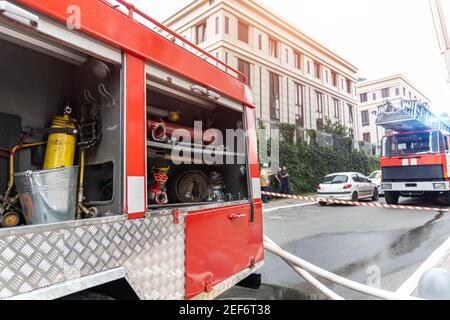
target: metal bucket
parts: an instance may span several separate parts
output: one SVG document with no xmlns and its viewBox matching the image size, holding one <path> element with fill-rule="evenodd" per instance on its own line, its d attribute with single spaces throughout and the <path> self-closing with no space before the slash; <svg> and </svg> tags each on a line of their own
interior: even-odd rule
<svg viewBox="0 0 450 320">
<path fill-rule="evenodd" d="M 79 166 L 72 167 L 35 171 L 28 171 L 14 174 L 16 187 L 19 195 L 22 208 L 27 224 L 31 224 L 35 225 L 39 224 L 56 223 L 74 220 L 76 211 L 76 200 Z"/>
</svg>

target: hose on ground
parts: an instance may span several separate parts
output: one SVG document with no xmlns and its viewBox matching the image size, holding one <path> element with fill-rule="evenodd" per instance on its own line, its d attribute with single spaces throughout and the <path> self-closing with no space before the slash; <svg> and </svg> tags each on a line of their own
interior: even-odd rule
<svg viewBox="0 0 450 320">
<path fill-rule="evenodd" d="M 279 246 L 275 245 L 273 241 L 269 238 L 265 236 L 264 246 L 266 250 L 272 253 L 286 261 L 296 266 L 316 275 L 332 282 L 348 288 L 361 293 L 381 299 L 388 300 L 422 300 L 422 299 L 410 296 L 397 294 L 389 291 L 368 286 L 342 277 L 325 270 L 314 265 L 281 249 Z"/>
<path fill-rule="evenodd" d="M 283 259 L 293 270 L 301 276 L 309 283 L 316 288 L 331 300 L 345 300 L 344 298 L 334 292 L 324 285 L 308 272 L 300 267 L 296 266 L 288 261 Z M 264 235 L 264 240 L 270 243 L 278 248 L 278 249 L 282 250 L 280 247 L 269 238 L 265 236 Z"/>
</svg>

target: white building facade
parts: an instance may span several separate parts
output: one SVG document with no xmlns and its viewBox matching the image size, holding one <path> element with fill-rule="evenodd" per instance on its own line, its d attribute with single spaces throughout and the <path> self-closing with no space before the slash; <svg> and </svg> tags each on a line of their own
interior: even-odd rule
<svg viewBox="0 0 450 320">
<path fill-rule="evenodd" d="M 401 100 L 409 100 L 416 99 L 429 104 L 431 103 L 430 99 L 414 84 L 402 75 L 395 75 L 389 77 L 373 80 L 359 82 L 357 88 L 357 92 L 359 100 L 358 113 L 358 122 L 360 127 L 358 131 L 360 135 L 359 140 L 371 145 L 374 154 L 380 154 L 381 141 L 385 133 L 384 128 L 376 126 L 376 119 L 379 106 L 383 104 L 388 100 L 395 105 L 399 104 Z"/>
<path fill-rule="evenodd" d="M 196 0 L 174 14 L 162 23 L 206 51 L 246 75 L 253 90 L 258 119 L 275 127 L 280 123 L 295 124 L 298 129 L 297 134 L 304 134 L 304 130 L 310 129 L 319 130 L 323 128 L 326 119 L 341 123 L 351 130 L 354 137 L 358 137 L 356 79 L 357 68 L 300 31 L 254 0 Z"/>
</svg>

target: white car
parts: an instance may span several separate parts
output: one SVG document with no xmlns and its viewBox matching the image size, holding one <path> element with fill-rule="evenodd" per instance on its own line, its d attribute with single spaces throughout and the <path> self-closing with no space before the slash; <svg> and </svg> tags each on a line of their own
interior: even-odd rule
<svg viewBox="0 0 450 320">
<path fill-rule="evenodd" d="M 379 193 L 380 196 L 384 196 L 384 192 L 381 187 L 382 175 L 382 171 L 380 170 L 376 171 L 375 171 L 370 175 L 369 175 L 368 179 L 377 186 Z"/>
<path fill-rule="evenodd" d="M 347 172 L 345 173 L 336 173 L 326 176 L 323 180 L 317 187 L 317 194 L 318 198 L 357 201 L 361 199 L 370 199 L 374 201 L 377 201 L 379 197 L 378 188 L 376 184 L 370 182 L 368 178 L 360 173 L 352 172 Z M 319 201 L 320 205 L 324 206 L 328 203 Z"/>
</svg>

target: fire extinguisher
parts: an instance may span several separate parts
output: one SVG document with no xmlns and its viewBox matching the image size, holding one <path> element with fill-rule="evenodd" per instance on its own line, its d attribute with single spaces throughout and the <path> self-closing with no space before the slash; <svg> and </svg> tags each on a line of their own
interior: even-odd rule
<svg viewBox="0 0 450 320">
<path fill-rule="evenodd" d="M 44 164 L 44 169 L 54 169 L 64 167 L 70 167 L 74 165 L 74 159 L 76 150 L 77 134 L 77 129 L 76 120 L 70 116 L 72 109 L 67 105 L 63 116 L 57 116 L 53 117 L 48 139 Z"/>
</svg>

